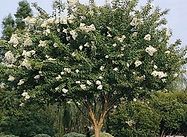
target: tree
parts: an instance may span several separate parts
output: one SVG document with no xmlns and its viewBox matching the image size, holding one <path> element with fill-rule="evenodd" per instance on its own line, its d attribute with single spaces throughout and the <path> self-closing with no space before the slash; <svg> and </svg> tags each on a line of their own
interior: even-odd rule
<svg viewBox="0 0 187 137">
<path fill-rule="evenodd" d="M 4 55 L 4 61 L 1 65 L 1 73 L 0 77 L 4 88 L 18 94 L 17 96 L 21 103 L 36 101 L 43 103 L 48 103 L 61 102 L 66 100 L 74 102 L 81 111 L 80 106 L 84 106 L 88 116 L 86 116 L 93 126 L 95 133 L 95 137 L 99 137 L 99 134 L 103 126 L 106 115 L 114 106 L 118 104 L 120 100 L 126 101 L 135 98 L 144 98 L 148 93 L 164 89 L 175 79 L 176 75 L 181 72 L 180 68 L 185 62 L 184 57 L 184 53 L 179 53 L 176 47 L 181 43 L 177 41 L 173 44 L 169 45 L 168 41 L 171 35 L 164 25 L 167 23 L 163 17 L 168 11 L 162 11 L 158 8 L 154 8 L 150 1 L 140 10 L 136 10 L 137 0 L 123 2 L 119 1 L 115 1 L 113 8 L 107 7 L 99 7 L 95 6 L 91 7 L 82 5 L 77 6 L 76 10 L 64 17 L 59 17 L 53 16 L 44 18 L 40 16 L 24 19 L 29 29 L 19 32 L 15 32 L 9 41 L 3 43 L 7 49 Z"/>
<path fill-rule="evenodd" d="M 2 39 L 9 40 L 11 36 L 14 31 L 15 27 L 14 29 L 15 25 L 15 22 L 11 14 L 8 15 L 8 16 L 3 19 L 2 26 L 2 31 L 3 29 L 2 34 Z"/>
<path fill-rule="evenodd" d="M 16 18 L 16 22 L 15 20 L 16 24 L 16 28 L 19 29 L 24 29 L 25 28 L 25 24 L 23 20 L 24 19 L 29 16 L 32 16 L 32 10 L 29 3 L 25 0 L 20 1 L 18 4 L 19 4 L 19 8 L 18 6 L 17 11 L 14 15 Z"/>
</svg>

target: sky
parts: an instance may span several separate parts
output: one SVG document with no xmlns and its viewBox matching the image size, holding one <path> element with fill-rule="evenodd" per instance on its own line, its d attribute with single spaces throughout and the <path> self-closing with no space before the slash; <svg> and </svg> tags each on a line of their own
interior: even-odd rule
<svg viewBox="0 0 187 137">
<path fill-rule="evenodd" d="M 182 41 L 182 46 L 187 45 L 187 0 L 154 0 L 153 3 L 155 6 L 159 6 L 162 9 L 170 9 L 170 11 L 168 15 L 166 17 L 168 21 L 168 26 L 172 31 L 173 35 L 171 39 L 171 42 L 175 41 L 177 39 L 181 39 Z M 18 2 L 21 0 L 2 0 L 0 6 L 0 22 L 2 22 L 2 19 L 8 15 L 10 13 L 14 14 L 15 13 L 18 6 Z M 30 3 L 33 2 L 37 2 L 39 6 L 46 10 L 46 11 L 51 12 L 52 10 L 52 1 L 54 0 L 26 0 Z M 105 1 L 106 0 L 95 0 L 98 5 L 102 5 Z M 139 0 L 139 5 L 143 5 L 142 6 L 146 3 L 147 0 Z M 80 0 L 81 3 L 88 3 L 89 0 Z M 61 0 L 65 2 L 67 0 Z"/>
</svg>

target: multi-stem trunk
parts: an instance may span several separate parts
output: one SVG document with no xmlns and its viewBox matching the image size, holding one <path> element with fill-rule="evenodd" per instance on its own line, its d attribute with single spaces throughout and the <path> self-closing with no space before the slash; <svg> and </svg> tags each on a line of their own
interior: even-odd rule
<svg viewBox="0 0 187 137">
<path fill-rule="evenodd" d="M 105 116 L 106 116 L 107 111 L 106 110 L 102 112 L 99 118 L 97 119 L 91 108 L 89 110 L 89 116 L 91 120 L 94 130 L 95 137 L 100 137 L 100 133 L 103 126 Z"/>
</svg>

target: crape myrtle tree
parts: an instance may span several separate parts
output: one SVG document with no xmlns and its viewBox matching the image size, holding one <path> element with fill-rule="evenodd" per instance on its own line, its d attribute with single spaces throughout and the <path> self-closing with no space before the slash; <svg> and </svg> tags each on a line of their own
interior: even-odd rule
<svg viewBox="0 0 187 137">
<path fill-rule="evenodd" d="M 15 32 L 12 36 L 9 41 L 0 43 L 6 47 L 3 60 L 0 67 L 1 90 L 11 90 L 16 96 L 18 101 L 17 108 L 33 102 L 46 103 L 60 102 L 65 100 L 69 102 L 74 102 L 79 109 L 83 105 L 88 115 L 87 117 L 94 129 L 95 133 L 95 137 L 99 137 L 107 113 L 116 105 L 121 101 L 125 101 L 137 98 L 143 99 L 147 94 L 155 91 L 159 91 L 167 88 L 172 81 L 181 73 L 181 65 L 185 64 L 184 53 L 179 53 L 178 46 L 181 41 L 177 41 L 173 44 L 168 43 L 171 34 L 166 25 L 166 21 L 163 17 L 168 11 L 162 11 L 158 8 L 153 7 L 150 0 L 145 6 L 140 9 L 136 8 L 138 0 L 113 1 L 112 7 L 106 6 L 100 7 L 92 5 L 88 6 L 77 4 L 70 13 L 66 15 L 66 10 L 61 14 L 57 11 L 55 15 L 27 17 L 24 20 L 27 26 L 24 30 Z"/>
</svg>

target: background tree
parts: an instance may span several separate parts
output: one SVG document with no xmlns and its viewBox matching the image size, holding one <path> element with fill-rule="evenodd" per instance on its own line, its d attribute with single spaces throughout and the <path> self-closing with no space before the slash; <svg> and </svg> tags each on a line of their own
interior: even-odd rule
<svg viewBox="0 0 187 137">
<path fill-rule="evenodd" d="M 16 13 L 14 15 L 16 19 L 15 21 L 16 23 L 16 28 L 19 29 L 24 29 L 25 28 L 25 24 L 23 20 L 24 19 L 29 16 L 32 16 L 32 10 L 29 3 L 25 0 L 21 1 L 18 3 L 19 7 L 17 9 Z"/>
<path fill-rule="evenodd" d="M 137 0 L 122 2 L 118 0 L 113 8 L 103 7 L 92 7 L 81 5 L 77 6 L 77 10 L 66 17 L 56 18 L 53 16 L 46 17 L 45 19 L 40 16 L 24 19 L 29 29 L 16 32 L 12 36 L 9 41 L 3 43 L 7 50 L 4 55 L 4 60 L 1 64 L 1 70 L 0 79 L 6 90 L 16 93 L 19 103 L 25 103 L 30 104 L 32 101 L 41 103 L 53 103 L 67 101 L 74 102 L 77 107 L 81 110 L 82 105 L 87 112 L 87 117 L 93 126 L 95 133 L 95 137 L 99 137 L 106 115 L 114 106 L 118 104 L 120 100 L 126 101 L 136 98 L 144 99 L 149 93 L 167 88 L 180 72 L 181 65 L 185 64 L 184 55 L 186 53 L 180 54 L 176 48 L 181 43 L 178 41 L 170 46 L 168 42 L 170 35 L 169 31 L 163 26 L 167 23 L 163 17 L 167 12 L 153 7 L 150 1 L 140 10 L 136 10 Z"/>
<path fill-rule="evenodd" d="M 8 16 L 3 19 L 2 26 L 2 31 L 3 29 L 2 34 L 2 39 L 9 40 L 11 36 L 15 29 L 15 22 L 11 14 L 8 15 Z"/>
</svg>

